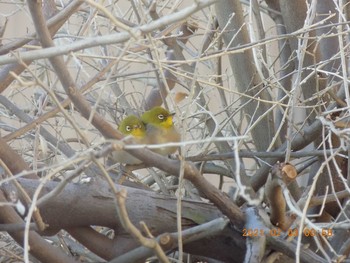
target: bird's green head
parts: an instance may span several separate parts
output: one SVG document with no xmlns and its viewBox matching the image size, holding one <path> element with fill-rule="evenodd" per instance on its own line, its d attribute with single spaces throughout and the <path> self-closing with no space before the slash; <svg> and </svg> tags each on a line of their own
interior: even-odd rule
<svg viewBox="0 0 350 263">
<path fill-rule="evenodd" d="M 152 110 L 147 111 L 141 116 L 141 120 L 146 124 L 150 124 L 156 126 L 156 127 L 160 127 L 168 129 L 173 127 L 173 121 L 172 114 L 170 114 L 167 110 L 163 108 L 158 106 L 151 109 Z"/>
<path fill-rule="evenodd" d="M 120 124 L 118 128 L 119 131 L 125 135 L 131 135 L 135 137 L 141 138 L 145 136 L 146 134 L 146 129 L 143 123 L 138 117 L 134 115 L 130 115 L 124 119 L 123 120 Z"/>
</svg>

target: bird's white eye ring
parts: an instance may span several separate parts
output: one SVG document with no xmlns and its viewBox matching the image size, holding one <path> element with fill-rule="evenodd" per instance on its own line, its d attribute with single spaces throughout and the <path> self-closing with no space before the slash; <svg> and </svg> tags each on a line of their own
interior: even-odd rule
<svg viewBox="0 0 350 263">
<path fill-rule="evenodd" d="M 158 117 L 158 119 L 163 120 L 164 119 L 164 115 L 163 114 L 159 114 Z"/>
<path fill-rule="evenodd" d="M 125 127 L 126 131 L 130 132 L 131 131 L 131 127 L 128 125 Z"/>
</svg>

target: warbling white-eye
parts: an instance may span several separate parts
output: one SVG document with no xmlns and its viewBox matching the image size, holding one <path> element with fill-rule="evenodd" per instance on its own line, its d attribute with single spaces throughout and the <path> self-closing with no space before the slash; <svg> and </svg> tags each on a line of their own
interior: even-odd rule
<svg viewBox="0 0 350 263">
<path fill-rule="evenodd" d="M 138 117 L 134 115 L 131 115 L 123 119 L 118 128 L 119 131 L 123 134 L 127 136 L 131 135 L 136 143 L 140 144 L 144 144 L 147 143 L 146 140 L 146 129 L 144 124 Z M 140 164 L 143 162 L 138 159 L 125 151 L 121 150 L 117 150 L 113 152 L 112 153 L 112 159 L 114 162 L 118 162 L 133 165 Z"/>
<path fill-rule="evenodd" d="M 146 140 L 148 144 L 162 144 L 172 142 L 179 142 L 181 138 L 180 134 L 179 134 L 174 126 L 173 121 L 172 115 L 167 110 L 163 108 L 158 106 L 151 109 L 145 112 L 141 117 L 142 122 L 146 125 Z M 163 147 L 157 148 L 151 150 L 162 155 L 168 155 L 174 153 L 178 147 Z"/>
</svg>

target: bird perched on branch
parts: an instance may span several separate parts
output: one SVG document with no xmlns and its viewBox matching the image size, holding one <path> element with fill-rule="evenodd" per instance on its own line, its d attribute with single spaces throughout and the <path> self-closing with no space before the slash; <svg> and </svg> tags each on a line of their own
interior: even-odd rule
<svg viewBox="0 0 350 263">
<path fill-rule="evenodd" d="M 144 124 L 138 117 L 134 115 L 131 115 L 123 119 L 118 128 L 119 131 L 123 134 L 127 136 L 132 136 L 136 144 L 146 144 L 147 142 L 146 133 L 146 129 Z M 113 152 L 112 153 L 112 159 L 114 162 L 118 162 L 131 165 L 141 164 L 142 162 L 140 160 L 123 150 L 117 150 Z"/>
<path fill-rule="evenodd" d="M 181 138 L 173 123 L 173 114 L 171 114 L 165 109 L 161 107 L 155 107 L 150 110 L 145 112 L 141 117 L 142 122 L 145 124 L 146 130 L 146 139 L 147 143 L 152 144 L 163 144 L 173 142 L 179 142 Z M 174 153 L 179 147 L 162 147 L 151 150 L 162 155 L 168 155 Z"/>
</svg>

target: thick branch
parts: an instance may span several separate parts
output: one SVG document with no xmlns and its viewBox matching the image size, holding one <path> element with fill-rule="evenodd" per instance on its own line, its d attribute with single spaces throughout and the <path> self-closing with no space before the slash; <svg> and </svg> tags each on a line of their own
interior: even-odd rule
<svg viewBox="0 0 350 263">
<path fill-rule="evenodd" d="M 77 228 L 73 235 L 79 239 L 87 237 L 81 237 L 79 228 L 94 225 L 109 227 L 114 229 L 117 237 L 116 242 L 112 241 L 104 240 L 102 244 L 106 244 L 103 251 L 99 255 L 105 258 L 111 258 L 117 256 L 121 253 L 118 239 L 127 236 L 119 221 L 117 214 L 114 196 L 109 189 L 109 185 L 103 181 L 97 181 L 87 184 L 68 184 L 63 191 L 50 201 L 39 207 L 44 221 L 49 225 L 48 231 L 43 234 L 54 234 L 61 229 L 66 229 Z M 139 221 L 144 221 L 155 237 L 163 233 L 177 231 L 176 222 L 176 198 L 161 195 L 153 192 L 120 186 L 116 184 L 117 190 L 126 189 L 128 193 L 128 197 L 126 201 L 126 206 L 130 219 L 137 226 Z M 203 239 L 202 241 L 196 241 L 196 245 L 192 244 L 188 244 L 185 250 L 191 253 L 204 245 L 206 249 L 207 256 L 215 257 L 219 248 L 223 251 L 228 250 L 219 257 L 228 259 L 232 256 L 230 251 L 239 251 L 243 252 L 240 256 L 244 256 L 244 243 L 242 233 L 229 227 L 214 238 Z M 210 204 L 192 201 L 182 200 L 182 224 L 185 229 L 210 221 L 223 216 L 217 208 Z M 31 197 L 39 185 L 38 180 L 20 179 L 18 180 Z M 60 183 L 56 182 L 49 182 L 44 187 L 39 196 L 41 196 L 53 190 Z M 102 242 L 100 238 L 94 239 L 95 233 L 90 233 L 90 249 L 96 253 L 98 249 L 93 249 L 93 242 L 98 247 L 98 242 Z M 137 246 L 135 242 L 133 247 L 129 247 L 128 250 Z M 234 262 L 231 257 L 230 262 Z"/>
<path fill-rule="evenodd" d="M 239 46 L 250 43 L 250 41 L 244 19 L 241 4 L 238 0 L 231 1 L 227 0 L 221 0 L 216 3 L 215 7 L 220 28 L 221 28 L 224 41 L 228 48 Z M 231 67 L 235 80 L 235 85 L 240 93 L 247 94 L 269 100 L 270 98 L 264 87 L 254 64 L 253 54 L 251 49 L 244 52 L 229 55 L 229 59 Z M 271 142 L 273 135 L 273 123 L 272 114 L 270 113 L 260 120 L 257 120 L 268 111 L 268 106 L 253 100 L 251 100 L 244 108 L 244 110 L 252 122 L 259 121 L 259 123 L 251 130 L 253 139 L 258 150 L 266 150 Z M 246 103 L 249 99 L 242 97 L 243 103 Z"/>
<path fill-rule="evenodd" d="M 46 262 L 59 263 L 63 262 L 72 263 L 77 262 L 73 258 L 69 257 L 62 251 L 52 246 L 43 238 L 35 232 L 31 231 L 29 233 L 29 239 L 30 253 L 35 257 L 42 262 Z M 19 216 L 13 209 L 14 208 L 4 206 L 0 206 L 0 223 L 22 223 L 23 225 L 23 220 Z M 17 232 L 11 232 L 11 236 L 15 239 L 18 244 L 23 244 L 24 231 L 19 231 Z M 0 190 L 0 202 L 5 202 L 7 201 Z"/>
</svg>

